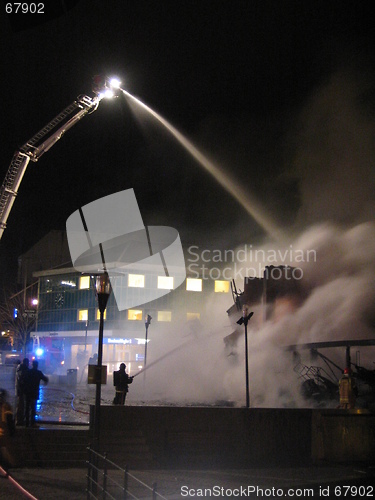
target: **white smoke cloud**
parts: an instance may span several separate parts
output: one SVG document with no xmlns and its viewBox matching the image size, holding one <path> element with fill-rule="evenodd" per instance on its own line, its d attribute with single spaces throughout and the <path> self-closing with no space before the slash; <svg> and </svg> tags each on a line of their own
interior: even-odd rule
<svg viewBox="0 0 375 500">
<path fill-rule="evenodd" d="M 284 247 L 269 241 L 252 248 L 246 241 L 248 256 L 246 262 L 221 262 L 222 267 L 237 264 L 243 269 L 263 267 L 267 265 L 292 265 L 302 270 L 300 284 L 307 296 L 298 310 L 288 313 L 279 321 L 255 322 L 260 313 L 260 306 L 254 307 L 255 314 L 249 325 L 249 364 L 251 405 L 269 407 L 305 407 L 311 404 L 301 397 L 301 380 L 293 369 L 295 363 L 291 354 L 282 350 L 285 346 L 304 343 L 370 339 L 375 339 L 375 230 L 374 215 L 375 171 L 373 167 L 375 136 L 375 126 L 365 110 L 369 84 L 352 71 L 341 71 L 332 76 L 327 83 L 316 89 L 300 114 L 300 118 L 292 134 L 296 145 L 293 156 L 294 173 L 299 181 L 301 205 L 294 231 L 299 235 L 290 238 Z M 232 353 L 225 350 L 223 338 L 232 332 L 225 311 L 232 305 L 226 296 L 224 302 L 216 297 L 209 303 L 211 323 L 200 325 L 191 341 L 179 331 L 153 341 L 155 360 L 178 345 L 183 346 L 147 371 L 147 399 L 161 399 L 179 402 L 211 403 L 226 400 L 241 406 L 245 404 L 245 373 L 244 336 L 242 332 Z M 353 348 L 352 356 L 360 354 L 361 366 L 374 370 L 375 347 Z M 326 350 L 321 351 L 341 367 L 345 368 L 345 347 Z M 330 368 L 322 360 L 309 358 L 309 351 L 300 351 L 302 362 L 309 366 L 316 364 L 331 374 Z M 261 249 L 265 257 L 263 262 L 254 262 L 254 252 Z M 243 290 L 243 277 L 237 277 L 237 287 Z M 340 377 L 340 371 L 333 369 L 332 377 Z M 307 259 L 308 252 L 316 258 Z"/>
<path fill-rule="evenodd" d="M 316 261 L 298 263 L 303 272 L 301 286 L 307 291 L 307 298 L 297 310 L 286 315 L 278 322 L 268 321 L 256 329 L 250 320 L 248 334 L 249 350 L 250 401 L 252 406 L 277 407 L 305 407 L 311 404 L 302 398 L 300 391 L 301 381 L 293 369 L 295 364 L 291 353 L 283 351 L 285 346 L 315 342 L 371 339 L 375 338 L 371 315 L 375 300 L 375 223 L 366 223 L 347 229 L 341 229 L 329 224 L 318 225 L 307 230 L 293 244 L 293 248 L 306 251 L 312 249 L 316 250 Z M 131 391 L 133 399 L 141 399 L 188 404 L 199 403 L 203 404 L 228 401 L 240 406 L 246 403 L 244 337 L 243 331 L 232 353 L 225 349 L 224 338 L 233 331 L 225 311 L 231 306 L 228 295 L 218 296 L 214 293 L 206 304 L 209 320 L 206 324 L 182 325 L 178 332 L 164 329 L 162 335 L 155 334 L 150 342 L 148 358 L 150 369 L 146 371 L 146 393 L 143 392 L 140 375 Z M 332 349 L 321 351 L 341 367 L 345 368 L 345 347 Z M 358 348 L 361 352 L 361 365 L 373 370 L 374 348 Z M 309 361 L 309 351 L 301 352 L 305 363 L 328 368 L 319 360 Z M 256 317 L 262 313 L 259 306 L 254 309 Z M 282 256 L 290 246 L 281 250 Z"/>
</svg>

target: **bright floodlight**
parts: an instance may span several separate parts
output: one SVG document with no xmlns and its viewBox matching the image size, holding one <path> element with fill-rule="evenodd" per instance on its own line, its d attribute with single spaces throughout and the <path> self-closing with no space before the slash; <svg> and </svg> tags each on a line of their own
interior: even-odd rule
<svg viewBox="0 0 375 500">
<path fill-rule="evenodd" d="M 120 80 L 116 78 L 113 78 L 109 80 L 110 87 L 115 88 L 120 88 L 121 82 Z"/>
<path fill-rule="evenodd" d="M 37 348 L 35 352 L 35 354 L 39 357 L 43 355 L 44 354 L 44 350 L 41 348 Z"/>
<path fill-rule="evenodd" d="M 114 93 L 113 90 L 107 88 L 102 92 L 99 95 L 100 99 L 105 98 L 112 98 L 114 97 Z"/>
</svg>

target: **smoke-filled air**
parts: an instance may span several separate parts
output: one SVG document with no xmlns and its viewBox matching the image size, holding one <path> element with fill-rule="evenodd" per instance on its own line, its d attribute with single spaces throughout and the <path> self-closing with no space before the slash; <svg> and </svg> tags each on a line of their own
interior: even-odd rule
<svg viewBox="0 0 375 500">
<path fill-rule="evenodd" d="M 248 326 L 248 344 L 250 403 L 251 407 L 306 407 L 322 404 L 321 399 L 307 398 L 301 389 L 306 371 L 318 368 L 325 379 L 337 384 L 345 365 L 345 347 L 325 348 L 320 350 L 333 364 L 306 349 L 286 347 L 311 343 L 375 339 L 375 245 L 374 198 L 375 188 L 374 149 L 374 123 L 367 114 L 366 97 L 369 93 L 367 82 L 357 76 L 354 70 L 339 71 L 311 94 L 286 135 L 285 150 L 280 152 L 284 171 L 298 181 L 300 202 L 293 223 L 281 229 L 288 239 L 281 244 L 268 233 L 262 242 L 254 242 L 248 234 L 242 243 L 221 259 L 220 266 L 230 268 L 238 290 L 244 290 L 244 277 L 261 278 L 265 266 L 291 266 L 299 270 L 295 276 L 301 299 L 297 305 L 286 299 L 280 302 L 280 314 L 267 320 L 260 300 L 250 308 L 255 313 Z M 226 311 L 234 305 L 230 294 L 213 294 L 206 303 L 207 321 L 181 322 L 178 331 L 165 328 L 161 331 L 151 327 L 147 369 L 132 387 L 132 398 L 195 404 L 199 403 L 245 405 L 245 359 L 244 326 L 235 324 L 242 314 L 240 309 L 229 316 Z M 351 347 L 351 363 L 374 371 L 375 347 Z M 334 398 L 324 404 L 334 406 L 338 403 Z"/>
</svg>

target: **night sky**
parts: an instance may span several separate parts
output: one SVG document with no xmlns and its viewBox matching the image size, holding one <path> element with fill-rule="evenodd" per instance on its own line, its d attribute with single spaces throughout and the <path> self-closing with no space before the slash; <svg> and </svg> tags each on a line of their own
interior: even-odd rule
<svg viewBox="0 0 375 500">
<path fill-rule="evenodd" d="M 91 76 L 100 73 L 119 76 L 124 88 L 160 113 L 257 198 L 267 212 L 282 228 L 299 228 L 327 218 L 343 225 L 374 218 L 374 140 L 375 130 L 374 19 L 370 1 L 268 0 L 109 1 L 83 0 L 74 2 L 52 2 L 57 8 L 35 17 L 18 14 L 12 18 L 4 14 L 4 1 L 0 18 L 1 53 L 1 181 L 4 177 L 15 150 L 81 94 L 91 94 Z M 0 244 L 1 274 L 9 280 L 15 273 L 17 258 L 51 229 L 64 229 L 67 217 L 82 205 L 123 189 L 134 188 L 145 224 L 175 226 L 185 244 L 230 246 L 261 241 L 265 232 L 170 136 L 152 121 L 135 116 L 124 97 L 101 103 L 97 111 L 83 119 L 35 164 L 29 165 Z"/>
</svg>

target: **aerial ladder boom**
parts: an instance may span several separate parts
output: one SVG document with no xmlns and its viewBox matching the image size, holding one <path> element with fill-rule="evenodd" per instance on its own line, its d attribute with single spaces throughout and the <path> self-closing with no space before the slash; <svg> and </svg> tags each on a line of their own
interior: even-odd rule
<svg viewBox="0 0 375 500">
<path fill-rule="evenodd" d="M 0 240 L 6 227 L 6 223 L 19 189 L 20 184 L 30 160 L 35 162 L 57 142 L 63 135 L 68 130 L 72 127 L 86 115 L 96 110 L 103 95 L 99 93 L 93 98 L 86 95 L 79 96 L 74 102 L 58 115 L 27 142 L 15 152 L 0 190 Z"/>
</svg>

